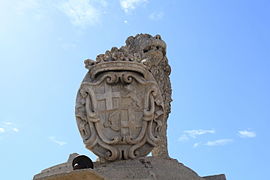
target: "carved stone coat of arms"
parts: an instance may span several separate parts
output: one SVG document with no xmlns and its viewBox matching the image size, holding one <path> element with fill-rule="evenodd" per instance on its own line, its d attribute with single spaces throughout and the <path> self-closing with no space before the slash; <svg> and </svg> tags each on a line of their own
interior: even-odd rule
<svg viewBox="0 0 270 180">
<path fill-rule="evenodd" d="M 112 161 L 124 159 L 132 159 L 145 156 L 152 151 L 153 156 L 168 157 L 166 133 L 168 115 L 170 111 L 171 94 L 170 79 L 169 80 L 170 68 L 166 55 L 166 45 L 159 35 L 153 36 L 146 34 L 137 34 L 139 35 L 129 37 L 126 41 L 126 45 L 119 48 L 114 47 L 103 54 L 98 55 L 95 60 L 86 59 L 85 66 L 89 70 L 84 79 L 77 94 L 76 105 L 76 117 L 77 123 L 80 133 L 87 148 L 97 155 L 101 159 L 107 161 Z"/>
<path fill-rule="evenodd" d="M 133 159 L 141 156 L 145 156 L 155 147 L 159 137 L 159 133 L 162 127 L 163 119 L 163 101 L 157 84 L 152 75 L 142 63 L 137 62 L 123 61 L 121 59 L 116 61 L 101 62 L 93 64 L 82 83 L 77 96 L 76 111 L 77 122 L 82 137 L 86 147 L 95 153 L 96 155 L 109 161 L 113 161 L 119 159 Z"/>
</svg>

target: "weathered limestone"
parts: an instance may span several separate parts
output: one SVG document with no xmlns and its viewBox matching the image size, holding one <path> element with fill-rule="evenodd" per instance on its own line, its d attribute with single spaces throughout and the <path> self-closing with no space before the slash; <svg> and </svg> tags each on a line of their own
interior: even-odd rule
<svg viewBox="0 0 270 180">
<path fill-rule="evenodd" d="M 224 174 L 220 174 L 220 175 L 209 176 L 203 177 L 205 180 L 226 180 L 226 178 Z"/>
<path fill-rule="evenodd" d="M 163 128 L 161 130 L 161 134 L 159 142 L 152 152 L 153 157 L 154 156 L 166 158 L 169 157 L 167 146 L 167 121 L 169 114 L 171 111 L 171 106 L 170 104 L 172 100 L 171 98 L 172 92 L 170 80 L 169 76 L 171 72 L 171 69 L 168 63 L 168 60 L 166 56 L 166 43 L 162 39 L 160 35 L 152 36 L 148 34 L 139 34 L 135 36 L 130 36 L 126 41 L 126 49 L 128 49 L 128 52 L 133 53 L 139 56 L 144 65 L 146 65 L 149 70 L 153 75 L 155 79 L 158 84 L 163 98 L 164 106 L 164 123 L 162 124 Z"/>
<path fill-rule="evenodd" d="M 178 162 L 177 160 L 168 158 L 150 157 L 143 157 L 131 160 L 121 160 L 108 163 L 94 162 L 94 170 L 90 169 L 82 170 L 77 170 L 73 171 L 71 167 L 72 155 L 67 163 L 62 164 L 46 170 L 39 174 L 35 176 L 34 180 L 67 180 L 71 179 L 74 180 L 82 178 L 82 179 L 89 180 L 101 179 L 108 180 L 172 180 L 226 180 L 225 176 L 223 175 L 205 177 L 201 177 L 191 169 Z M 59 169 L 59 172 L 55 174 L 55 169 Z M 63 169 L 60 172 L 59 168 Z"/>
<path fill-rule="evenodd" d="M 96 172 L 90 169 L 86 169 L 88 170 L 81 170 L 71 171 L 69 172 L 56 174 L 52 175 L 42 178 L 38 179 L 41 180 L 105 180 L 104 177 L 103 177 Z"/>
<path fill-rule="evenodd" d="M 73 167 L 72 169 L 72 162 L 75 157 L 79 155 L 80 154 L 74 153 L 72 155 L 71 153 L 66 163 L 64 163 L 54 166 L 51 167 L 43 170 L 39 174 L 35 175 L 33 179 L 35 180 L 40 179 L 44 179 L 42 178 L 46 177 L 59 174 L 67 173 L 71 171 L 72 171 Z"/>
<path fill-rule="evenodd" d="M 153 36 L 146 34 L 137 34 L 139 35 L 129 37 L 126 41 L 126 45 L 118 49 L 115 47 L 103 54 L 97 56 L 95 61 L 89 59 L 85 60 L 85 67 L 89 70 L 82 82 L 77 95 L 75 112 L 78 128 L 82 137 L 85 146 L 99 157 L 98 161 L 93 163 L 86 157 L 90 161 L 91 166 L 84 166 L 77 154 L 71 154 L 67 162 L 52 167 L 44 170 L 40 174 L 35 175 L 34 180 L 75 180 L 79 179 L 92 180 L 185 180 L 226 180 L 225 175 L 221 175 L 201 177 L 193 171 L 176 160 L 169 158 L 166 133 L 168 116 L 170 112 L 171 94 L 171 86 L 169 76 L 171 70 L 166 55 L 166 45 L 159 35 Z M 86 167 L 94 167 L 94 169 L 79 169 Z M 145 157 L 152 151 L 152 157 Z"/>
<path fill-rule="evenodd" d="M 178 160 L 166 158 L 167 159 L 156 157 L 144 157 L 133 160 L 126 160 L 118 161 L 107 164 L 97 164 L 96 171 L 101 174 L 109 180 L 133 180 L 131 179 L 138 180 L 204 180 L 193 171 L 177 161 Z"/>
<path fill-rule="evenodd" d="M 86 147 L 102 159 L 108 161 L 112 161 L 126 159 L 133 159 L 146 156 L 150 152 L 156 147 L 152 154 L 159 156 L 168 157 L 166 139 L 166 120 L 170 110 L 171 93 L 169 77 L 170 69 L 165 55 L 166 51 L 166 45 L 159 35 L 154 37 L 146 34 L 141 34 L 134 37 L 129 37 L 126 42 L 126 46 L 119 48 L 113 48 L 105 53 L 97 56 L 96 61 L 90 60 L 85 61 L 86 67 L 89 71 L 84 79 L 77 95 L 76 108 L 76 117 L 78 126 L 82 137 Z"/>
</svg>

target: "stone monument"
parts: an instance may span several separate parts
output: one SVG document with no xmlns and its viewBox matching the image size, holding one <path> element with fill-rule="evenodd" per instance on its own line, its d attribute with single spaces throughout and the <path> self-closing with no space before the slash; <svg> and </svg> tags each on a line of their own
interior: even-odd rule
<svg viewBox="0 0 270 180">
<path fill-rule="evenodd" d="M 193 171 L 177 161 L 169 157 L 167 147 L 167 140 L 166 133 L 168 116 L 170 112 L 171 92 L 171 86 L 169 76 L 171 71 L 166 54 L 166 45 L 159 35 L 153 36 L 146 34 L 137 34 L 139 35 L 129 37 L 126 41 L 126 45 L 119 48 L 114 47 L 103 54 L 98 55 L 95 61 L 89 59 L 85 60 L 85 67 L 89 70 L 82 82 L 77 95 L 75 111 L 78 128 L 86 148 L 90 150 L 99 157 L 97 162 L 93 163 L 84 156 L 79 156 L 77 153 L 71 154 L 67 162 L 44 170 L 35 176 L 33 180 L 56 180 L 81 179 L 90 180 L 94 179 L 117 180 L 128 180 L 132 179 L 141 180 L 164 180 L 168 179 L 183 180 L 225 180 L 225 175 L 220 175 L 204 177 L 200 177 Z M 146 156 L 152 151 L 152 157 Z"/>
</svg>

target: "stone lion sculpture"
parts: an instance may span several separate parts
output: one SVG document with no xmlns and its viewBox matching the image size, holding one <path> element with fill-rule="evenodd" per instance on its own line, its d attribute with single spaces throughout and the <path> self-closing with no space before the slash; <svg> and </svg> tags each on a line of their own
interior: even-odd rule
<svg viewBox="0 0 270 180">
<path fill-rule="evenodd" d="M 80 133 L 87 148 L 94 152 L 101 159 L 109 161 L 114 161 L 118 159 L 132 159 L 145 156 L 151 151 L 153 156 L 168 158 L 166 130 L 167 130 L 167 120 L 170 112 L 171 92 L 171 86 L 169 77 L 171 70 L 166 55 L 166 45 L 159 35 L 153 36 L 146 34 L 137 34 L 139 35 L 127 37 L 126 45 L 119 48 L 113 47 L 111 50 L 97 56 L 95 61 L 89 59 L 85 60 L 85 66 L 89 70 L 84 79 L 78 93 L 76 103 L 76 119 Z"/>
</svg>

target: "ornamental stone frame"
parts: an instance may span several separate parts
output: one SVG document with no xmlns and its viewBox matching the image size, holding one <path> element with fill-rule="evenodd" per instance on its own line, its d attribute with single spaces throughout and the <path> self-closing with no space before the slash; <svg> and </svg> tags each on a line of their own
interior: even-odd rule
<svg viewBox="0 0 270 180">
<path fill-rule="evenodd" d="M 89 71 L 82 83 L 77 97 L 76 108 L 76 116 L 80 132 L 86 147 L 92 151 L 98 156 L 103 159 L 110 161 L 125 159 L 134 159 L 138 157 L 145 156 L 155 147 L 161 132 L 162 124 L 164 120 L 164 109 L 163 100 L 157 84 L 151 73 L 145 69 L 144 65 L 136 62 L 115 61 L 113 62 L 104 62 L 93 66 L 91 71 Z"/>
</svg>

